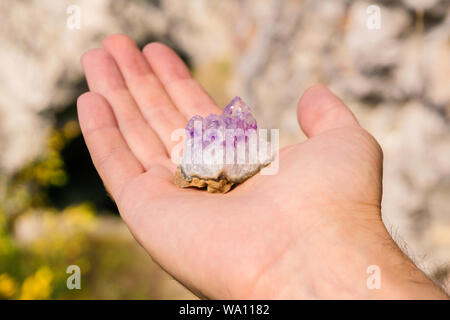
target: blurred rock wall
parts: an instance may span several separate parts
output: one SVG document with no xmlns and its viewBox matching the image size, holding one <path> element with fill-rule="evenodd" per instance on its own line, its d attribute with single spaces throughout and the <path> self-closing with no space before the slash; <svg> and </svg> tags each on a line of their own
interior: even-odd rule
<svg viewBox="0 0 450 320">
<path fill-rule="evenodd" d="M 449 278 L 450 242 L 450 0 L 339 1 L 335 0 L 249 0 L 245 1 L 191 0 L 130 1 L 122 0 L 58 0 L 13 1 L 3 0 L 0 4 L 0 132 L 0 168 L 4 174 L 13 173 L 40 153 L 54 113 L 74 101 L 82 75 L 79 60 L 81 54 L 88 49 L 100 46 L 101 39 L 109 33 L 124 32 L 140 43 L 150 39 L 161 39 L 179 47 L 190 56 L 195 75 L 223 106 L 233 95 L 239 95 L 251 103 L 264 126 L 281 128 L 281 144 L 286 145 L 304 139 L 298 128 L 295 111 L 298 99 L 307 87 L 318 82 L 326 84 L 348 104 L 363 124 L 380 142 L 385 154 L 383 215 L 387 224 L 396 238 L 408 244 L 408 250 L 425 270 L 443 283 Z M 75 4 L 81 8 L 81 29 L 70 30 L 66 25 L 68 6 Z M 380 30 L 367 28 L 368 6 L 376 4 L 381 10 Z"/>
</svg>

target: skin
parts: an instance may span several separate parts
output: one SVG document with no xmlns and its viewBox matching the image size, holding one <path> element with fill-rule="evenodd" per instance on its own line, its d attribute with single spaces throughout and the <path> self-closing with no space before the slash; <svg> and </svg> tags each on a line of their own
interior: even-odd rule
<svg viewBox="0 0 450 320">
<path fill-rule="evenodd" d="M 381 218 L 382 172 L 382 151 L 374 138 L 359 125 L 355 117 L 342 101 L 323 86 L 314 86 L 304 93 L 298 105 L 298 121 L 308 140 L 280 150 L 279 172 L 274 175 L 256 175 L 227 194 L 210 194 L 199 190 L 178 188 L 172 183 L 176 166 L 169 158 L 171 150 L 179 142 L 170 140 L 171 131 L 185 126 L 189 118 L 196 114 L 221 113 L 220 109 L 193 78 L 180 58 L 168 47 L 160 43 L 150 43 L 141 52 L 130 38 L 123 35 L 111 35 L 102 42 L 103 48 L 91 50 L 83 55 L 82 63 L 90 90 L 78 98 L 78 109 L 80 125 L 94 164 L 117 205 L 123 219 L 136 239 L 165 270 L 201 297 L 228 299 L 329 298 L 335 299 L 372 298 L 400 299 L 417 298 L 434 299 L 448 296 L 431 282 L 399 249 L 386 230 Z M 370 265 L 378 265 L 381 273 L 381 289 L 369 290 L 365 282 L 370 275 L 366 271 Z"/>
</svg>

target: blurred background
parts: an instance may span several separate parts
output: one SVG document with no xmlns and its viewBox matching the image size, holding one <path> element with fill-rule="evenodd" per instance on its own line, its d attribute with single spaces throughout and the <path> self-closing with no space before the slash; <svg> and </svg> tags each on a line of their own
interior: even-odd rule
<svg viewBox="0 0 450 320">
<path fill-rule="evenodd" d="M 155 39 L 170 45 L 182 56 L 194 74 L 222 107 L 237 94 L 251 105 L 264 128 L 280 128 L 281 147 L 304 139 L 296 120 L 296 104 L 303 91 L 313 84 L 322 83 L 328 86 L 347 103 L 367 129 L 377 138 L 385 151 L 383 212 L 384 220 L 395 239 L 432 278 L 443 286 L 450 283 L 450 0 L 407 0 L 365 1 L 330 0 L 70 0 L 1 0 L 0 7 L 0 298 L 13 299 L 132 299 L 189 299 L 195 297 L 158 267 L 131 236 L 93 168 L 78 127 L 75 102 L 86 87 L 79 60 L 83 52 L 99 46 L 102 39 L 110 33 L 126 33 L 142 46 Z M 81 290 L 68 290 L 66 269 L 70 264 L 81 267 Z M 79 11 L 79 29 L 75 20 Z M 380 14 L 377 26 L 377 7 Z"/>
</svg>

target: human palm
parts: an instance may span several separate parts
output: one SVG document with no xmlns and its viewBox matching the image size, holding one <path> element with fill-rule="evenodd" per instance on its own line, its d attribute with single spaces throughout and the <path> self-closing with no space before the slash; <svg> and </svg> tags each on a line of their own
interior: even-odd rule
<svg viewBox="0 0 450 320">
<path fill-rule="evenodd" d="M 80 124 L 95 166 L 117 204 L 122 217 L 137 240 L 163 268 L 199 295 L 215 298 L 333 297 L 344 288 L 340 298 L 366 293 L 366 269 L 370 264 L 391 265 L 384 261 L 376 240 L 391 241 L 381 221 L 380 209 L 381 195 L 381 150 L 373 138 L 361 128 L 348 108 L 326 88 L 317 86 L 307 91 L 299 103 L 298 121 L 309 139 L 280 151 L 278 172 L 273 175 L 256 175 L 226 194 L 211 194 L 198 190 L 177 188 L 173 183 L 175 166 L 170 159 L 172 148 L 179 142 L 170 140 L 173 130 L 184 127 L 190 116 L 221 112 L 217 106 L 190 75 L 188 69 L 172 50 L 159 43 L 148 44 L 142 53 L 128 37 L 113 34 L 103 42 L 103 49 L 94 49 L 84 54 L 82 61 L 90 91 L 80 97 L 78 103 Z"/>
</svg>

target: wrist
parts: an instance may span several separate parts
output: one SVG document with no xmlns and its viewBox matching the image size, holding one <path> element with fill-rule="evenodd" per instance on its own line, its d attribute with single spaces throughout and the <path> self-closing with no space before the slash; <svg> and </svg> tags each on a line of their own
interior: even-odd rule
<svg viewBox="0 0 450 320">
<path fill-rule="evenodd" d="M 370 299 L 448 299 L 448 295 L 425 274 L 421 269 L 417 267 L 409 257 L 404 254 L 392 238 L 387 248 L 381 248 L 373 258 L 374 260 L 379 262 L 379 268 L 381 279 L 379 288 L 374 288 L 372 279 L 375 273 L 367 274 L 367 282 L 369 283 L 365 298 Z"/>
<path fill-rule="evenodd" d="M 399 248 L 386 230 L 379 213 L 360 215 L 356 218 L 352 219 L 347 216 L 343 220 L 352 222 L 342 224 L 330 223 L 323 225 L 307 239 L 303 238 L 294 243 L 277 267 L 272 269 L 266 276 L 269 280 L 264 283 L 277 283 L 278 287 L 264 288 L 265 293 L 257 297 L 281 299 L 448 299 L 447 295 L 426 276 Z"/>
<path fill-rule="evenodd" d="M 316 287 L 316 297 L 320 299 L 336 298 L 341 299 L 448 299 L 447 295 L 424 274 L 401 250 L 389 234 L 380 218 L 380 223 L 373 223 L 365 228 L 365 237 L 358 236 L 359 231 L 355 229 L 353 243 L 346 248 L 347 253 L 341 252 L 341 256 L 347 258 L 340 268 L 336 268 L 336 272 L 329 270 L 329 278 L 323 277 L 328 283 L 324 284 L 318 281 Z"/>
</svg>

